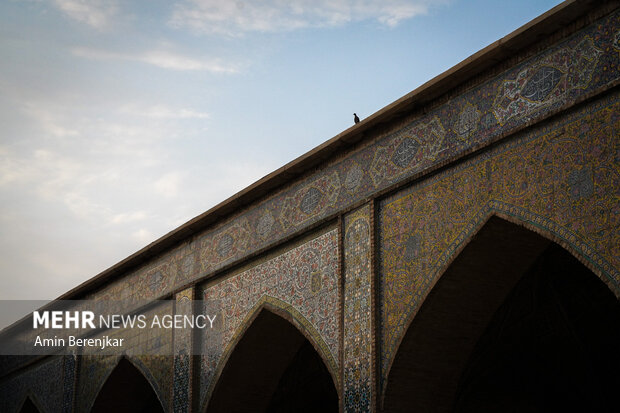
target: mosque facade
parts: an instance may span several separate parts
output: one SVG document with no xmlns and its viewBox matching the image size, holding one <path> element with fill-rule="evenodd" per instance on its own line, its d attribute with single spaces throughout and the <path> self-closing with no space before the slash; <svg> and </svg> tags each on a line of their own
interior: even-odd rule
<svg viewBox="0 0 620 413">
<path fill-rule="evenodd" d="M 176 314 L 216 314 L 214 327 L 205 332 L 194 329 L 145 329 L 124 338 L 128 347 L 121 355 L 67 354 L 0 358 L 0 412 L 162 411 L 167 412 L 365 412 L 532 411 L 611 411 L 617 409 L 617 390 L 620 384 L 620 111 L 620 12 L 617 1 L 567 1 L 196 218 L 59 298 L 66 300 L 139 300 L 150 303 L 148 314 L 157 314 L 161 300 L 171 303 Z"/>
</svg>

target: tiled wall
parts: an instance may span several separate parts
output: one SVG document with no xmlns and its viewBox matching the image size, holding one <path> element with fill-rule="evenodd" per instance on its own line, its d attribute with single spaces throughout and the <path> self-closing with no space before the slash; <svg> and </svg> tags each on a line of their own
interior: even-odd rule
<svg viewBox="0 0 620 413">
<path fill-rule="evenodd" d="M 374 332 L 372 287 L 373 281 L 371 239 L 372 235 L 371 226 L 371 216 L 373 212 L 369 204 L 345 216 L 344 224 L 344 333 L 343 338 L 344 412 L 368 412 L 373 404 L 373 387 L 374 365 L 373 348 Z"/>
<path fill-rule="evenodd" d="M 339 257 L 338 240 L 339 232 L 337 228 L 332 228 L 324 233 L 278 253 L 231 275 L 220 281 L 206 287 L 203 295 L 207 308 L 207 314 L 213 309 L 220 321 L 216 330 L 207 333 L 204 340 L 205 348 L 201 376 L 201 399 L 206 403 L 228 356 L 248 326 L 247 321 L 266 304 L 286 312 L 318 350 L 335 381 L 339 382 L 340 338 L 340 305 L 341 291 L 338 273 Z"/>
<path fill-rule="evenodd" d="M 492 213 L 512 219 L 556 241 L 575 254 L 616 293 L 620 296 L 620 176 L 619 172 L 620 162 L 620 98 L 617 94 L 591 104 L 534 130 L 394 195 L 382 202 L 380 212 L 380 283 L 382 327 L 382 379 L 386 378 L 400 338 L 431 288 L 453 258 L 480 228 Z"/>
</svg>

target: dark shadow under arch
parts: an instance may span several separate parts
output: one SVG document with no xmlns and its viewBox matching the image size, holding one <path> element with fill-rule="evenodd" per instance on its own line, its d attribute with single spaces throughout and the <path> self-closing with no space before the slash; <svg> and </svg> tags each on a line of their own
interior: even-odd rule
<svg viewBox="0 0 620 413">
<path fill-rule="evenodd" d="M 24 401 L 19 411 L 19 413 L 40 413 L 40 411 L 36 406 L 30 397 L 29 395 Z"/>
<path fill-rule="evenodd" d="M 264 308 L 256 317 L 230 355 L 214 389 L 207 408 L 207 412 L 225 412 L 229 413 L 242 412 L 338 412 L 338 396 L 331 376 L 323 361 L 312 345 L 297 328 L 283 318 Z"/>
<path fill-rule="evenodd" d="M 99 392 L 92 407 L 91 412 L 111 412 L 115 413 L 134 412 L 163 412 L 164 410 L 156 394 L 151 385 L 141 372 L 129 361 L 123 357 L 108 377 L 105 383 Z"/>
<path fill-rule="evenodd" d="M 554 411 L 567 411 L 567 407 L 578 407 L 585 411 L 607 411 L 618 386 L 619 356 L 616 350 L 620 345 L 620 307 L 617 299 L 604 283 L 562 247 L 522 227 L 493 216 L 452 263 L 427 297 L 404 336 L 389 372 L 382 409 L 387 412 Z M 564 390 L 572 393 L 563 398 Z"/>
</svg>

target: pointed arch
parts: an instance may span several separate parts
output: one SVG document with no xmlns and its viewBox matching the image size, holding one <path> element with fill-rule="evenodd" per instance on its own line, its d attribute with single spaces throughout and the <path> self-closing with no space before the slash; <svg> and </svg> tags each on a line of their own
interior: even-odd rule
<svg viewBox="0 0 620 413">
<path fill-rule="evenodd" d="M 400 346 L 405 334 L 429 293 L 454 261 L 476 236 L 489 220 L 495 217 L 524 228 L 536 234 L 549 241 L 554 242 L 564 248 L 581 263 L 598 277 L 612 292 L 620 300 L 620 272 L 615 268 L 578 234 L 571 231 L 550 219 L 518 206 L 495 200 L 489 200 L 479 211 L 452 243 L 446 247 L 438 260 L 438 266 L 434 272 L 428 275 L 428 279 L 432 280 L 421 293 L 421 298 L 418 303 L 413 305 L 404 317 L 404 328 L 398 339 L 386 345 L 385 352 L 387 356 L 383 363 L 382 380 L 380 391 L 380 401 L 384 399 L 387 386 L 387 379 L 390 373 L 395 356 Z"/>
<path fill-rule="evenodd" d="M 587 268 L 595 274 L 613 293 L 620 300 L 620 271 L 612 265 L 591 245 L 579 234 L 572 231 L 548 218 L 518 206 L 497 201 L 491 200 L 484 209 L 485 219 L 477 222 L 475 234 L 492 216 L 496 216 L 514 224 L 522 226 L 559 245 L 569 252 Z"/>
<path fill-rule="evenodd" d="M 233 338 L 226 346 L 218 362 L 215 372 L 203 399 L 201 405 L 201 411 L 209 411 L 220 408 L 222 403 L 214 399 L 219 390 L 227 384 L 222 381 L 228 380 L 224 377 L 232 368 L 230 363 L 239 363 L 231 359 L 240 351 L 245 352 L 249 345 L 244 340 L 253 340 L 258 336 L 257 332 L 263 328 L 272 332 L 264 334 L 258 341 L 264 344 L 268 341 L 274 347 L 256 356 L 260 357 L 277 356 L 278 360 L 274 361 L 271 365 L 279 365 L 280 370 L 287 370 L 299 357 L 299 353 L 310 354 L 315 354 L 316 358 L 325 369 L 325 373 L 337 401 L 338 397 L 338 368 L 326 344 L 318 332 L 307 319 L 289 304 L 270 296 L 263 296 L 252 309 L 241 324 Z M 271 383 L 272 387 L 275 380 L 279 379 L 287 371 L 272 372 Z M 260 402 L 264 404 L 267 400 L 263 398 Z M 280 351 L 272 351 L 277 347 Z M 272 395 L 266 393 L 265 397 Z"/>
<path fill-rule="evenodd" d="M 35 402 L 35 398 L 33 394 L 28 394 L 24 399 L 21 404 L 21 406 L 19 409 L 19 413 L 39 413 L 43 411 L 39 406 L 38 402 Z"/>
<path fill-rule="evenodd" d="M 146 375 L 144 367 L 125 356 L 118 358 L 114 368 L 110 371 L 105 380 L 99 389 L 90 407 L 89 411 L 94 412 L 100 412 L 113 411 L 117 413 L 138 411 L 151 412 L 165 411 L 164 404 L 160 398 L 158 393 L 153 385 L 153 381 L 146 377 L 150 376 L 147 372 Z"/>
<path fill-rule="evenodd" d="M 552 233 L 541 219 L 534 226 L 530 220 L 522 221 L 517 209 L 512 208 L 509 212 L 488 209 L 479 214 L 480 219 L 467 227 L 475 229 L 466 236 L 460 235 L 461 242 L 452 248 L 447 249 L 450 256 L 443 257 L 443 265 L 436 271 L 431 284 L 424 293 L 422 301 L 411 313 L 388 369 L 382 391 L 381 404 L 387 411 L 400 411 L 405 409 L 402 395 L 415 389 L 416 395 L 407 401 L 415 400 L 416 406 L 407 404 L 407 408 L 425 411 L 451 411 L 455 386 L 471 352 L 495 313 L 525 276 L 536 266 L 541 257 L 549 255 L 551 251 L 562 251 L 561 262 L 570 261 L 583 269 L 582 273 L 590 274 L 595 281 L 595 295 L 607 295 L 606 301 L 612 308 L 617 292 L 592 262 L 573 248 L 568 248 L 562 237 Z M 618 315 L 616 306 L 613 317 Z M 405 370 L 414 372 L 408 375 Z M 436 396 L 443 392 L 442 398 Z"/>
</svg>

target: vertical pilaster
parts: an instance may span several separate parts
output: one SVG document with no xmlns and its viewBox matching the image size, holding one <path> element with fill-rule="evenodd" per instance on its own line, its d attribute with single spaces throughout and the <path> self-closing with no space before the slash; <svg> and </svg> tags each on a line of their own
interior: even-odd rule
<svg viewBox="0 0 620 413">
<path fill-rule="evenodd" d="M 193 367 L 192 358 L 192 354 L 193 330 L 188 328 L 174 330 L 174 368 L 172 410 L 176 413 L 187 413 L 192 411 L 192 380 L 193 376 L 192 371 Z M 194 287 L 190 287 L 175 294 L 175 314 L 179 314 L 193 316 Z"/>
<path fill-rule="evenodd" d="M 368 204 L 344 216 L 344 321 L 343 336 L 344 412 L 369 412 L 374 411 L 375 400 L 373 379 L 374 371 L 374 333 L 372 287 L 372 244 L 371 220 L 372 206 Z"/>
<path fill-rule="evenodd" d="M 63 356 L 63 393 L 62 412 L 69 413 L 74 411 L 74 406 L 77 372 L 77 356 L 73 354 Z"/>
</svg>

